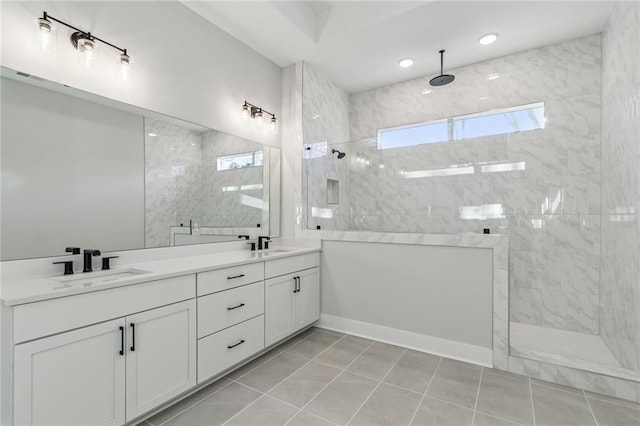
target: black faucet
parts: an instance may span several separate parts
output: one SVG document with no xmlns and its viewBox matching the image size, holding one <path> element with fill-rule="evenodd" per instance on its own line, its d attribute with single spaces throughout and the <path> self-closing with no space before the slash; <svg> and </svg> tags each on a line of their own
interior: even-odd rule
<svg viewBox="0 0 640 426">
<path fill-rule="evenodd" d="M 258 239 L 258 250 L 267 249 L 268 249 L 268 242 L 269 242 L 271 238 L 268 236 L 259 236 Z M 264 240 L 264 245 L 263 243 Z"/>
<path fill-rule="evenodd" d="M 92 266 L 92 256 L 98 256 L 101 254 L 99 250 L 93 249 L 85 249 L 84 252 L 84 267 L 83 272 L 91 272 L 93 271 Z"/>
</svg>

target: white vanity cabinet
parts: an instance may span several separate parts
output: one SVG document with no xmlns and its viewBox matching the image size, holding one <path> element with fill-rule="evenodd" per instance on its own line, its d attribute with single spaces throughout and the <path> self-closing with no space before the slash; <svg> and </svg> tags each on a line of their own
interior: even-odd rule
<svg viewBox="0 0 640 426">
<path fill-rule="evenodd" d="M 135 315 L 126 318 L 127 327 L 126 366 L 126 421 L 131 420 L 188 390 L 196 384 L 196 300 L 189 300 Z"/>
<path fill-rule="evenodd" d="M 264 349 L 264 263 L 261 262 L 238 267 L 226 268 L 197 274 L 198 290 L 198 349 L 198 383 L 203 383 L 227 369 Z"/>
<path fill-rule="evenodd" d="M 319 288 L 319 253 L 311 253 L 303 255 L 273 260 L 265 262 L 265 277 L 269 279 L 265 280 L 265 344 L 268 346 L 281 340 L 319 319 L 319 305 L 320 301 Z"/>
<path fill-rule="evenodd" d="M 84 327 L 25 342 L 14 346 L 13 404 L 15 425 L 121 425 L 156 407 L 196 385 L 196 321 L 195 276 L 189 275 L 131 286 L 16 306 L 14 314 L 14 330 L 18 336 L 30 333 L 41 333 L 53 325 L 42 325 L 39 329 L 31 324 L 22 324 L 29 318 L 22 316 L 21 311 L 26 308 L 33 316 L 30 323 L 36 322 L 46 314 L 71 317 Z M 120 313 L 122 304 L 129 306 L 130 315 L 92 325 L 85 325 L 88 317 L 93 321 L 113 318 L 114 313 Z M 104 307 L 102 302 L 114 299 L 121 302 L 118 306 Z M 132 291 L 140 293 L 138 298 L 125 301 L 122 297 L 132 295 Z M 171 304 L 146 310 L 158 302 Z M 76 303 L 86 302 L 87 306 L 69 304 L 77 298 Z"/>
<path fill-rule="evenodd" d="M 125 421 L 125 357 L 119 354 L 126 319 L 122 319 L 106 322 L 16 346 L 14 350 L 14 425 L 122 425 Z"/>
<path fill-rule="evenodd" d="M 98 425 L 119 426 L 135 422 L 199 386 L 209 382 L 319 319 L 319 252 L 310 250 L 299 253 L 288 253 L 280 256 L 267 252 L 237 254 L 240 259 L 226 264 L 211 259 L 213 266 L 201 264 L 176 276 L 159 276 L 154 280 L 127 284 L 73 294 L 58 292 L 58 282 L 54 281 L 48 297 L 24 299 L 2 299 L 3 334 L 3 364 L 0 370 L 3 389 L 9 389 L 8 399 L 3 392 L 3 422 L 15 425 Z"/>
</svg>

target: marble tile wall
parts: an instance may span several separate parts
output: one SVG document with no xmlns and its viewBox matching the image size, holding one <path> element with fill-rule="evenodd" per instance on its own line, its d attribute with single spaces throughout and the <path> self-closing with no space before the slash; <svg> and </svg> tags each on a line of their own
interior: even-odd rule
<svg viewBox="0 0 640 426">
<path fill-rule="evenodd" d="M 311 229 L 347 229 L 350 222 L 350 161 L 351 157 L 349 139 L 350 124 L 349 109 L 349 94 L 337 86 L 310 65 L 304 62 L 303 69 L 302 118 L 304 139 L 303 144 L 303 193 L 307 198 L 306 210 L 303 214 L 306 219 L 306 226 Z M 327 178 L 339 181 L 339 204 L 327 204 Z M 332 154 L 332 148 L 348 154 L 342 159 L 338 159 L 336 154 Z"/>
<path fill-rule="evenodd" d="M 516 321 L 594 334 L 599 334 L 600 181 L 601 47 L 600 34 L 536 49 L 449 71 L 456 75 L 455 83 L 438 88 L 428 86 L 430 76 L 350 95 L 350 138 L 349 159 L 349 223 L 337 222 L 325 225 L 338 230 L 439 233 L 482 232 L 483 228 L 510 235 L 510 316 Z M 546 126 L 541 130 L 378 151 L 376 141 L 378 129 L 515 106 L 541 101 L 545 103 Z M 488 164 L 518 164 L 517 170 L 502 172 L 482 172 L 482 166 Z M 309 199 L 315 199 L 314 190 L 320 181 L 313 176 L 322 172 L 308 169 Z M 305 115 L 305 144 L 316 129 Z M 445 176 L 415 177 L 416 173 L 424 170 L 450 174 Z M 315 93 L 314 98 L 324 102 L 335 101 Z M 310 89 L 321 93 L 323 87 L 317 84 Z"/>
<path fill-rule="evenodd" d="M 640 2 L 617 2 L 603 33 L 603 106 L 602 185 L 601 298 L 602 309 L 600 333 L 603 340 L 625 368 L 640 370 L 640 222 L 638 216 L 640 209 L 640 174 L 638 168 L 640 158 Z"/>
<path fill-rule="evenodd" d="M 189 226 L 190 219 L 201 226 L 230 227 L 250 227 L 255 228 L 257 224 L 268 223 L 268 204 L 264 194 L 269 194 L 269 189 L 268 168 L 263 166 L 221 171 L 217 171 L 217 158 L 221 156 L 264 150 L 263 146 L 255 142 L 214 130 L 204 132 L 193 130 L 174 124 L 151 118 L 145 116 L 145 248 L 171 246 L 171 227 L 180 225 Z M 268 165 L 269 157 L 268 152 L 264 152 L 264 160 Z"/>
<path fill-rule="evenodd" d="M 189 220 L 200 221 L 202 200 L 202 169 L 201 165 L 202 147 L 202 138 L 200 132 L 145 116 L 145 248 L 170 246 L 170 227 L 183 223 L 188 226 Z"/>
<path fill-rule="evenodd" d="M 202 134 L 202 165 L 203 169 L 202 184 L 202 224 L 220 227 L 255 227 L 259 224 L 268 224 L 268 219 L 262 217 L 264 212 L 268 213 L 268 201 L 269 187 L 268 168 L 263 166 L 217 171 L 217 157 L 241 153 L 248 153 L 263 150 L 264 163 L 268 164 L 268 152 L 260 145 L 250 140 L 242 139 L 232 135 L 213 130 Z"/>
</svg>

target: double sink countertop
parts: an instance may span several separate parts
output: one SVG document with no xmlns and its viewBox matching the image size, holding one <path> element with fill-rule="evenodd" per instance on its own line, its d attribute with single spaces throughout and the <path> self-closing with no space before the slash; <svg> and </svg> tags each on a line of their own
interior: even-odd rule
<svg viewBox="0 0 640 426">
<path fill-rule="evenodd" d="M 2 305 L 11 306 L 119 287 L 201 272 L 299 255 L 308 253 L 319 252 L 321 248 L 279 247 L 274 247 L 267 250 L 256 251 L 240 250 L 158 260 L 112 267 L 109 271 L 96 270 L 90 273 L 79 272 L 72 275 L 36 276 L 7 280 L 2 282 Z"/>
</svg>

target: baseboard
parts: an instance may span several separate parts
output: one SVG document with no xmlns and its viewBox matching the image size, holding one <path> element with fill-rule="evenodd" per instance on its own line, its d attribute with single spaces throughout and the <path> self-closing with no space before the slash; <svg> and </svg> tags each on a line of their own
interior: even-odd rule
<svg viewBox="0 0 640 426">
<path fill-rule="evenodd" d="M 322 328 L 366 338 L 444 357 L 492 368 L 492 350 L 487 348 L 416 333 L 327 314 L 321 314 L 320 319 L 316 326 Z"/>
</svg>

